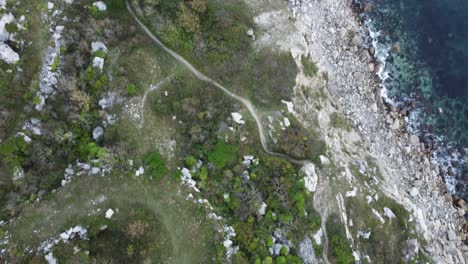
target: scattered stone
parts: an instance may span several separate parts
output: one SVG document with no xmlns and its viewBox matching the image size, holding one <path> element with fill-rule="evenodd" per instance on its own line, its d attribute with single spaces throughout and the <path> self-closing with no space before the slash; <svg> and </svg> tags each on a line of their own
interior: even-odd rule
<svg viewBox="0 0 468 264">
<path fill-rule="evenodd" d="M 374 72 L 375 70 L 375 64 L 374 63 L 370 63 L 369 65 L 368 63 L 368 68 L 369 72 Z"/>
</svg>

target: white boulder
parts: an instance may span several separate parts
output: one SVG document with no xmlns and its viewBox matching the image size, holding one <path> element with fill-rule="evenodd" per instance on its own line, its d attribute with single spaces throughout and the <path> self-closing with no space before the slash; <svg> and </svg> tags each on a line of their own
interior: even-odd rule
<svg viewBox="0 0 468 264">
<path fill-rule="evenodd" d="M 6 13 L 8 14 L 4 14 L 0 19 L 0 42 L 3 42 L 8 40 L 10 36 L 10 34 L 6 29 L 6 24 L 13 23 L 15 22 L 15 17 L 10 13 Z"/>
<path fill-rule="evenodd" d="M 391 209 L 390 209 L 386 207 L 384 207 L 384 214 L 387 218 L 391 219 L 396 217 L 396 216 Z"/>
<path fill-rule="evenodd" d="M 95 42 L 92 42 L 91 45 L 92 51 L 93 53 L 97 51 L 100 51 L 107 52 L 108 50 L 104 43 L 103 43 L 99 41 Z"/>
<path fill-rule="evenodd" d="M 104 129 L 102 127 L 98 126 L 99 127 L 94 128 L 92 133 L 93 135 L 93 139 L 96 141 L 98 141 L 102 139 L 104 135 Z"/>
<path fill-rule="evenodd" d="M 0 59 L 9 64 L 13 64 L 17 63 L 20 59 L 18 54 L 12 49 L 7 45 L 3 43 L 0 43 Z"/>
<path fill-rule="evenodd" d="M 231 114 L 231 115 L 234 121 L 235 122 L 239 124 L 245 124 L 245 121 L 241 119 L 244 117 L 239 113 L 238 112 L 234 112 L 232 113 Z"/>
</svg>

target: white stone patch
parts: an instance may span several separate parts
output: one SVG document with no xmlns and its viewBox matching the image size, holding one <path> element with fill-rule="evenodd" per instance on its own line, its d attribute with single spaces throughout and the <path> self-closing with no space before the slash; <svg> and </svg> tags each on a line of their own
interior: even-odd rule
<svg viewBox="0 0 468 264">
<path fill-rule="evenodd" d="M 104 64 L 104 59 L 99 57 L 95 57 L 93 61 L 93 66 L 94 68 L 98 68 L 101 72 L 103 70 Z"/>
<path fill-rule="evenodd" d="M 47 3 L 48 10 L 52 10 L 54 7 L 55 6 L 54 3 L 50 2 Z"/>
<path fill-rule="evenodd" d="M 244 117 L 239 113 L 238 112 L 234 112 L 232 113 L 231 114 L 231 115 L 234 121 L 235 122 L 239 124 L 245 124 L 245 121 L 241 119 Z"/>
<path fill-rule="evenodd" d="M 91 45 L 92 51 L 93 53 L 99 51 L 107 52 L 108 50 L 106 46 L 103 42 L 98 41 L 96 42 L 92 42 Z"/>
<path fill-rule="evenodd" d="M 282 100 L 281 102 L 287 106 L 287 109 L 289 113 L 296 114 L 295 110 L 294 109 L 294 104 L 291 102 Z"/>
<path fill-rule="evenodd" d="M 8 64 L 13 64 L 17 63 L 20 59 L 18 54 L 12 49 L 7 45 L 3 43 L 0 43 L 0 59 Z"/>
<path fill-rule="evenodd" d="M 111 219 L 114 214 L 114 210 L 110 208 L 106 211 L 105 216 L 107 219 Z"/>
<path fill-rule="evenodd" d="M 106 11 L 107 9 L 107 8 L 106 4 L 102 1 L 97 1 L 99 2 L 92 3 L 94 4 L 92 5 L 97 7 L 99 11 Z"/>
<path fill-rule="evenodd" d="M 314 192 L 315 192 L 317 186 L 318 180 L 318 176 L 315 170 L 315 168 L 314 164 L 310 163 L 308 163 L 301 168 L 300 171 L 304 176 L 304 181 L 305 187 L 309 193 Z"/>
</svg>

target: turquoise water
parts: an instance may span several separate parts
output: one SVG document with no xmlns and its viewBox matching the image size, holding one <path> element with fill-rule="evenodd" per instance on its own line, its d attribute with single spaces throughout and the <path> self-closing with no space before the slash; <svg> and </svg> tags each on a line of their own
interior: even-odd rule
<svg viewBox="0 0 468 264">
<path fill-rule="evenodd" d="M 385 58 L 385 72 L 389 74 L 384 83 L 388 96 L 394 104 L 399 105 L 412 101 L 415 106 L 409 117 L 409 130 L 422 136 L 426 142 L 433 142 L 437 147 L 436 156 L 444 170 L 450 191 L 468 199 L 468 171 L 466 167 L 467 156 L 464 150 L 468 145 L 468 0 L 360 0 L 355 2 L 367 24 L 374 33 L 374 41 L 378 42 L 377 49 L 386 49 Z"/>
</svg>

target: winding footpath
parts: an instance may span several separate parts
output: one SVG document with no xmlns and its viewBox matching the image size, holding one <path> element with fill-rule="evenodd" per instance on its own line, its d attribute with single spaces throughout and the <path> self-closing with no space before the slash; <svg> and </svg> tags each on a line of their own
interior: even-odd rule
<svg viewBox="0 0 468 264">
<path fill-rule="evenodd" d="M 172 50 L 166 47 L 138 18 L 133 11 L 127 0 L 126 3 L 126 7 L 134 19 L 149 37 L 158 45 L 175 59 L 182 64 L 199 79 L 213 85 L 234 99 L 241 102 L 249 111 L 255 120 L 257 125 L 262 148 L 268 155 L 283 158 L 294 164 L 302 166 L 313 162 L 306 160 L 298 160 L 290 157 L 284 154 L 271 151 L 268 147 L 263 126 L 255 108 L 249 100 L 245 98 L 233 93 L 219 83 L 208 77 L 199 71 L 190 63 L 181 56 Z M 322 256 L 327 264 L 329 263 L 327 256 L 328 254 L 328 238 L 326 232 L 326 215 L 321 214 L 322 222 L 322 227 L 324 231 L 324 239 Z M 159 87 L 160 83 L 155 87 Z"/>
<path fill-rule="evenodd" d="M 171 55 L 175 59 L 182 64 L 199 79 L 203 81 L 207 82 L 213 85 L 234 99 L 241 102 L 249 111 L 255 120 L 258 128 L 259 134 L 260 139 L 263 150 L 269 155 L 283 158 L 295 164 L 300 165 L 304 165 L 312 162 L 305 160 L 298 160 L 290 157 L 284 154 L 271 151 L 268 147 L 265 135 L 263 126 L 255 108 L 252 103 L 248 100 L 238 95 L 233 93 L 219 83 L 208 77 L 199 71 L 190 63 L 181 56 L 172 50 L 166 47 L 138 18 L 132 9 L 127 0 L 126 2 L 126 6 L 131 15 L 148 36 L 158 45 L 165 51 Z"/>
</svg>

